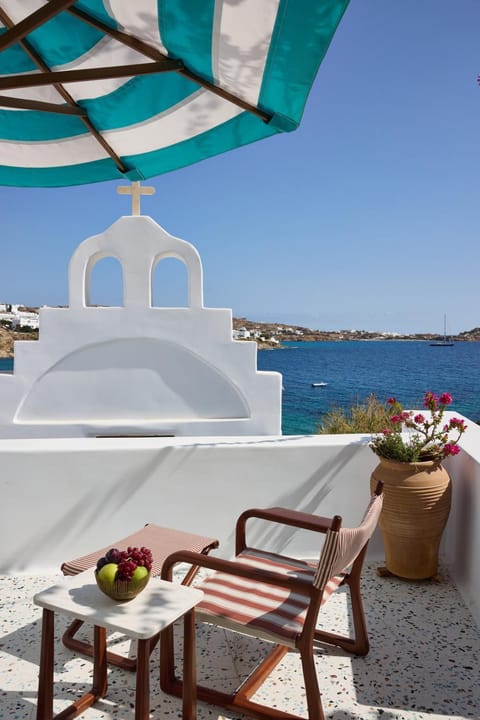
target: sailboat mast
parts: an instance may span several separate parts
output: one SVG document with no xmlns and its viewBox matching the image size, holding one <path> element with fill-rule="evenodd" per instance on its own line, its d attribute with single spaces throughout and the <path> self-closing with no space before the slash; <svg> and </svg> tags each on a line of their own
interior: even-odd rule
<svg viewBox="0 0 480 720">
<path fill-rule="evenodd" d="M 444 314 L 444 326 L 443 341 L 439 341 L 429 342 L 430 346 L 439 347 L 450 347 L 454 345 L 453 341 L 452 343 L 447 341 L 446 330 L 446 314 Z"/>
</svg>

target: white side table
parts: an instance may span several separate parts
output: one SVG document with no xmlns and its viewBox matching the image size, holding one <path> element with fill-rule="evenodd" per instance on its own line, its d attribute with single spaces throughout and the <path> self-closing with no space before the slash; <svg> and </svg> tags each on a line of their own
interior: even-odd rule
<svg viewBox="0 0 480 720">
<path fill-rule="evenodd" d="M 130 602 L 117 602 L 109 598 L 100 591 L 95 581 L 94 570 L 90 569 L 75 576 L 63 579 L 60 583 L 35 595 L 33 602 L 43 608 L 42 634 L 37 711 L 37 720 L 62 720 L 75 717 L 107 693 L 106 630 L 120 632 L 138 641 L 136 681 L 135 720 L 149 720 L 149 677 L 150 639 L 169 626 L 180 617 L 184 616 L 184 670 L 185 686 L 183 696 L 183 720 L 196 720 L 196 670 L 194 608 L 202 599 L 203 593 L 197 589 L 152 578 L 144 591 Z M 54 623 L 54 613 L 60 613 L 94 625 L 94 665 L 92 689 L 59 714 L 53 716 Z"/>
</svg>

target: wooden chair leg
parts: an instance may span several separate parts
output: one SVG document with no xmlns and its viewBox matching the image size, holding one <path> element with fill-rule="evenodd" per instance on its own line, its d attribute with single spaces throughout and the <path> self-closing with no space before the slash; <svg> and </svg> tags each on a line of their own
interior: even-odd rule
<svg viewBox="0 0 480 720">
<path fill-rule="evenodd" d="M 198 700 L 236 712 L 241 712 L 259 720 L 305 720 L 299 716 L 253 702 L 250 698 L 265 681 L 272 670 L 290 649 L 283 646 L 274 646 L 272 651 L 237 690 L 231 694 L 197 684 L 196 693 Z M 183 679 L 176 676 L 173 650 L 174 642 L 173 628 L 169 627 L 161 633 L 160 648 L 161 659 L 160 666 L 160 686 L 163 692 L 181 698 L 183 697 L 184 685 Z M 323 715 L 312 716 L 309 720 L 324 720 Z"/>
<path fill-rule="evenodd" d="M 369 651 L 369 642 L 368 633 L 361 592 L 361 572 L 364 560 L 366 549 L 365 547 L 355 562 L 349 575 L 345 577 L 344 584 L 348 588 L 353 620 L 353 635 L 349 637 L 323 631 L 316 630 L 314 636 L 315 641 L 334 645 L 340 647 L 350 653 L 361 656 L 366 655 Z"/>
<path fill-rule="evenodd" d="M 356 643 L 352 652 L 358 655 L 366 655 L 369 651 L 369 641 L 366 621 L 360 587 L 360 583 L 359 578 L 353 578 L 349 584 L 354 630 Z"/>
<path fill-rule="evenodd" d="M 266 680 L 272 671 L 281 660 L 288 652 L 289 648 L 285 646 L 277 645 L 257 667 L 241 686 L 236 693 L 236 698 L 241 698 L 250 699 Z"/>
<path fill-rule="evenodd" d="M 353 581 L 348 583 L 354 628 L 352 637 L 335 634 L 320 630 L 315 630 L 314 639 L 316 642 L 325 643 L 337 646 L 352 654 L 363 656 L 367 654 L 369 650 L 369 639 L 361 594 L 359 581 L 353 578 Z"/>
<path fill-rule="evenodd" d="M 304 678 L 309 720 L 325 720 L 321 701 L 321 697 L 318 685 L 317 677 L 312 647 L 300 651 L 303 672 Z"/>
</svg>

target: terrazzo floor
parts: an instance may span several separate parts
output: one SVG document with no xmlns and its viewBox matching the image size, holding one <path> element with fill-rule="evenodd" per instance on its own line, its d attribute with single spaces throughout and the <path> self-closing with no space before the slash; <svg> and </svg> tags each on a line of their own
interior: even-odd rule
<svg viewBox="0 0 480 720">
<path fill-rule="evenodd" d="M 394 578 L 383 579 L 376 576 L 374 563 L 364 569 L 364 596 L 371 643 L 370 654 L 364 658 L 355 658 L 335 648 L 318 649 L 316 662 L 326 718 L 332 719 L 367 720 L 423 720 L 429 718 L 480 718 L 480 632 L 454 586 L 444 574 L 444 584 L 425 582 L 405 582 Z M 56 582 L 58 575 L 0 577 L 0 720 L 30 720 L 35 718 L 41 623 L 41 609 L 32 604 L 32 595 Z M 252 639 L 204 626 L 197 631 L 198 677 L 224 689 L 245 676 L 266 649 Z M 56 620 L 55 713 L 91 686 L 91 663 L 64 648 L 59 639 L 67 623 L 66 618 L 60 617 Z M 290 652 L 277 667 L 269 681 L 256 695 L 257 700 L 306 716 L 299 656 Z M 112 668 L 109 673 L 108 696 L 78 717 L 92 720 L 133 720 L 134 674 Z M 181 718 L 181 701 L 163 694 L 157 686 L 159 654 L 157 646 L 151 659 L 151 718 Z M 348 625 L 345 593 L 339 590 L 323 609 L 323 626 L 345 631 Z M 197 720 L 240 720 L 244 716 L 199 703 Z M 129 643 L 115 635 L 112 639 L 117 651 L 129 652 Z"/>
</svg>

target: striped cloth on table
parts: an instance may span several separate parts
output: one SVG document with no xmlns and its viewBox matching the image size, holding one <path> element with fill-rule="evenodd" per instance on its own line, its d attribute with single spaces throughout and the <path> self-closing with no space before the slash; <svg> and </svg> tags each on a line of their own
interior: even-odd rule
<svg viewBox="0 0 480 720">
<path fill-rule="evenodd" d="M 167 528 L 151 523 L 131 535 L 115 541 L 104 547 L 77 558 L 64 562 L 61 568 L 64 575 L 75 575 L 96 565 L 97 560 L 105 555 L 106 551 L 111 548 L 117 548 L 124 551 L 128 547 L 148 547 L 152 552 L 153 557 L 152 576 L 160 575 L 164 559 L 174 552 L 181 550 L 188 550 L 201 553 L 205 553 L 219 545 L 216 539 Z"/>
</svg>

